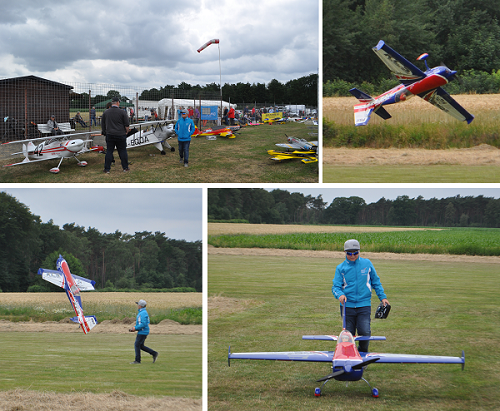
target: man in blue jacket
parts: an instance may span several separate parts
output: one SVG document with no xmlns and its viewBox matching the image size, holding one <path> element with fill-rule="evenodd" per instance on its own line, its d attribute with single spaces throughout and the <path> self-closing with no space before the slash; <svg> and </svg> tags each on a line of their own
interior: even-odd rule
<svg viewBox="0 0 500 411">
<path fill-rule="evenodd" d="M 189 153 L 189 148 L 191 140 L 191 136 L 195 131 L 195 126 L 193 120 L 188 117 L 188 111 L 183 108 L 180 112 L 181 118 L 179 118 L 175 125 L 174 129 L 176 134 L 177 134 L 179 146 L 180 164 L 184 163 L 184 167 L 188 167 Z"/>
<path fill-rule="evenodd" d="M 372 287 L 374 289 L 378 297 L 384 305 L 389 304 L 382 285 L 374 267 L 369 259 L 361 258 L 359 254 L 360 250 L 359 241 L 352 239 L 345 242 L 344 246 L 344 250 L 346 254 L 346 260 L 337 266 L 333 281 L 332 294 L 345 306 L 346 320 L 346 328 L 354 337 L 357 329 L 358 335 L 367 336 L 371 335 L 370 323 Z M 368 352 L 369 341 L 359 341 L 359 351 L 364 352 Z"/>
<path fill-rule="evenodd" d="M 153 356 L 153 363 L 155 362 L 159 353 L 145 346 L 144 343 L 146 339 L 149 334 L 149 322 L 150 324 L 149 316 L 146 310 L 146 301 L 142 299 L 135 303 L 138 305 L 138 313 L 136 319 L 136 326 L 128 330 L 131 332 L 138 332 L 135 343 L 135 361 L 130 364 L 141 364 L 141 350 L 145 351 Z"/>
</svg>

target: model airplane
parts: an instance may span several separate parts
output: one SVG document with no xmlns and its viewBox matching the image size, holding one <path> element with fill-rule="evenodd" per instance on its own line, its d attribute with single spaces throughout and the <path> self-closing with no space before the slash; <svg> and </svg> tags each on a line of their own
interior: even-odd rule
<svg viewBox="0 0 500 411">
<path fill-rule="evenodd" d="M 287 152 L 283 152 L 272 150 L 268 150 L 268 155 L 272 155 L 271 160 L 280 161 L 292 159 L 300 159 L 304 163 L 313 163 L 318 161 L 318 157 L 317 153 L 318 145 L 318 141 L 309 141 L 287 136 L 288 143 L 275 144 L 279 147 L 286 148 Z"/>
<path fill-rule="evenodd" d="M 378 397 L 379 393 L 377 388 L 373 388 L 363 376 L 363 372 L 370 363 L 390 363 L 461 364 L 463 370 L 465 362 L 465 356 L 462 350 L 462 357 L 420 355 L 373 353 L 358 352 L 354 341 L 367 340 L 385 340 L 385 337 L 371 336 L 361 336 L 355 337 L 346 329 L 345 310 L 344 305 L 343 329 L 339 336 L 333 335 L 308 335 L 301 337 L 305 340 L 316 340 L 337 341 L 335 351 L 310 351 L 288 352 L 265 352 L 231 353 L 229 346 L 228 357 L 228 365 L 231 359 L 266 360 L 325 362 L 331 363 L 332 373 L 316 381 L 325 383 L 332 379 L 346 382 L 363 380 L 369 385 L 373 397 Z M 315 396 L 321 396 L 321 388 L 315 388 Z"/>
<path fill-rule="evenodd" d="M 165 155 L 164 146 L 171 151 L 175 151 L 175 148 L 170 146 L 170 145 L 167 141 L 175 136 L 174 125 L 172 120 L 160 120 L 158 121 L 152 121 L 139 123 L 130 125 L 130 130 L 127 136 L 127 149 L 153 144 L 160 151 L 162 155 Z"/>
<path fill-rule="evenodd" d="M 469 123 L 475 118 L 469 113 L 448 94 L 441 86 L 455 79 L 456 72 L 443 65 L 430 69 L 427 65 L 427 53 L 422 54 L 417 60 L 424 60 L 426 68 L 425 73 L 380 40 L 373 50 L 377 55 L 395 75 L 401 84 L 375 98 L 355 88 L 350 90 L 351 94 L 363 103 L 354 106 L 355 120 L 355 126 L 366 125 L 370 118 L 371 113 L 374 112 L 385 120 L 392 117 L 382 106 L 392 104 L 404 101 L 413 96 L 417 95 L 457 119 Z"/>
<path fill-rule="evenodd" d="M 103 146 L 97 146 L 87 147 L 92 140 L 85 140 L 73 137 L 88 136 L 92 132 L 84 132 L 66 135 L 61 135 L 50 137 L 46 137 L 9 142 L 4 144 L 23 143 L 21 152 L 12 153 L 13 156 L 24 154 L 25 159 L 21 162 L 5 165 L 4 167 L 56 159 L 60 159 L 58 165 L 49 171 L 53 173 L 59 173 L 59 168 L 64 158 L 75 158 L 79 166 L 86 166 L 88 162 L 78 160 L 77 156 L 84 153 L 92 151 L 103 151 Z M 33 143 L 36 141 L 40 142 L 36 145 Z"/>
<path fill-rule="evenodd" d="M 84 316 L 81 302 L 80 291 L 85 291 L 94 290 L 95 282 L 88 279 L 71 274 L 68 264 L 60 254 L 57 263 L 57 271 L 47 269 L 39 268 L 38 273 L 45 280 L 65 289 L 68 298 L 77 316 L 70 319 L 74 322 L 79 323 L 84 333 L 87 334 L 97 323 L 96 316 Z"/>
<path fill-rule="evenodd" d="M 218 136 L 231 138 L 235 138 L 235 136 L 232 129 L 228 127 L 215 128 L 211 128 L 201 131 L 196 127 L 195 126 L 195 131 L 192 136 L 197 137 L 204 137 Z"/>
</svg>

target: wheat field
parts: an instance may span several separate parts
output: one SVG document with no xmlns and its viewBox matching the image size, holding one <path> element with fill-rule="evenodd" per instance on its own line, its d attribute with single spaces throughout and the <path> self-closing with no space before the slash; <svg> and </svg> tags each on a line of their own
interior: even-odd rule
<svg viewBox="0 0 500 411">
<path fill-rule="evenodd" d="M 420 98 L 414 97 L 405 102 L 391 105 L 385 107 L 392 117 L 389 121 L 395 125 L 402 124 L 428 122 L 439 123 L 452 123 L 457 121 L 457 120 Z M 475 116 L 474 123 L 485 122 L 500 121 L 500 94 L 491 94 L 485 95 L 469 94 L 467 95 L 454 95 L 453 98 L 467 110 Z M 347 125 L 354 124 L 354 113 L 353 109 L 354 105 L 360 103 L 355 97 L 323 97 L 323 116 L 326 120 L 334 122 L 338 124 Z M 370 120 L 370 124 L 381 124 L 385 121 L 376 115 L 372 115 Z"/>
</svg>

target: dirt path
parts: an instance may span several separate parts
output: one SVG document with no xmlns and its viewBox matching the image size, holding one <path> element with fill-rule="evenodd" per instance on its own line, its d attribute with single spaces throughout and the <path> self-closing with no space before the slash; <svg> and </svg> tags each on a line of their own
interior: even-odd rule
<svg viewBox="0 0 500 411">
<path fill-rule="evenodd" d="M 418 148 L 406 149 L 393 148 L 383 149 L 359 148 L 324 148 L 323 153 L 323 163 L 334 165 L 356 165 L 360 164 L 371 165 L 465 165 L 469 166 L 490 165 L 500 165 L 500 150 L 490 145 L 482 144 L 473 148 L 457 149 L 431 150 Z"/>
<path fill-rule="evenodd" d="M 0 332 L 46 332 L 81 333 L 80 326 L 68 320 L 63 320 L 60 322 L 12 322 L 4 320 L 0 320 Z M 150 335 L 161 334 L 183 334 L 187 335 L 202 334 L 202 325 L 182 325 L 174 321 L 166 319 L 155 325 L 150 325 Z M 127 318 L 122 320 L 108 320 L 97 324 L 91 333 L 121 334 L 128 333 L 131 324 L 135 324 L 135 319 L 131 318 Z"/>
</svg>

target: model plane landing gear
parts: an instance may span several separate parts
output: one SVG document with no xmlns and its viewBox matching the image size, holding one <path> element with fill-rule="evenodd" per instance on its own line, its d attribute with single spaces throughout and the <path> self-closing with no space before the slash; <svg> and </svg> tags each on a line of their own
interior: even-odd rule
<svg viewBox="0 0 500 411">
<path fill-rule="evenodd" d="M 372 388 L 368 381 L 364 378 L 362 377 L 361 379 L 366 382 L 369 386 L 371 390 L 372 396 L 372 397 L 377 398 L 379 397 L 379 392 L 377 388 Z"/>
</svg>

